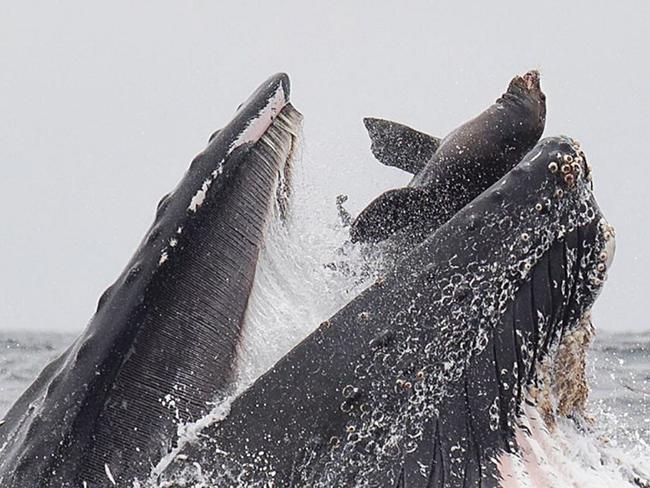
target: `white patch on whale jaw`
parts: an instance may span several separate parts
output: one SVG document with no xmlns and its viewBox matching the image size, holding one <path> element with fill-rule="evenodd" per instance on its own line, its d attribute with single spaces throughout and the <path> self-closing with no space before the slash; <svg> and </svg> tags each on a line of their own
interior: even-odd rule
<svg viewBox="0 0 650 488">
<path fill-rule="evenodd" d="M 198 208 L 202 205 L 205 199 L 207 193 L 212 183 L 213 179 L 209 178 L 203 181 L 203 183 L 200 189 L 195 193 L 190 202 L 188 209 L 192 212 L 196 212 Z"/>
<path fill-rule="evenodd" d="M 105 472 L 108 479 L 111 483 L 112 485 L 116 486 L 116 482 L 108 464 L 105 463 L 104 466 Z"/>
</svg>

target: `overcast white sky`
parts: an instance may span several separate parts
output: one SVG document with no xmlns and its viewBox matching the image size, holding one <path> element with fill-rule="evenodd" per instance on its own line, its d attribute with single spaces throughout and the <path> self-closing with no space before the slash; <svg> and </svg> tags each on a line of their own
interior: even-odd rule
<svg viewBox="0 0 650 488">
<path fill-rule="evenodd" d="M 454 2 L 451 8 L 432 2 L 280 2 L 165 2 L 13 1 L 0 6 L 0 329 L 81 330 L 91 316 L 100 293 L 116 278 L 150 224 L 158 198 L 174 186 L 212 131 L 228 120 L 239 102 L 272 72 L 287 71 L 292 78 L 294 104 L 305 114 L 307 147 L 319 184 L 334 194 L 350 193 L 350 207 L 357 211 L 381 191 L 407 181 L 398 171 L 382 167 L 371 158 L 361 118 L 368 114 L 398 119 L 439 137 L 489 105 L 503 91 L 512 75 L 538 67 L 548 102 L 547 136 L 563 133 L 580 139 L 595 172 L 596 195 L 609 220 L 617 229 L 617 257 L 596 311 L 597 326 L 610 330 L 650 329 L 647 313 L 650 268 L 648 198 L 650 120 L 650 2 L 630 2 Z"/>
</svg>

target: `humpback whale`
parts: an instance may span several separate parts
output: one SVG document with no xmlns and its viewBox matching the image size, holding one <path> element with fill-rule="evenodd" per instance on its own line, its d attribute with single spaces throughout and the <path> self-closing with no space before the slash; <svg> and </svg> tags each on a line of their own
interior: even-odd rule
<svg viewBox="0 0 650 488">
<path fill-rule="evenodd" d="M 591 175 L 584 154 L 575 141 L 565 136 L 542 139 L 517 166 L 476 198 L 409 253 L 374 284 L 312 333 L 227 407 L 225 417 L 206 428 L 163 469 L 158 486 L 262 486 L 485 487 L 501 486 L 503 457 L 519 450 L 514 428 L 527 400 L 527 389 L 538 383 L 538 364 L 554 355 L 559 343 L 586 318 L 603 285 L 613 252 L 613 235 L 591 192 Z"/>
<path fill-rule="evenodd" d="M 491 106 L 475 118 L 463 124 L 441 140 L 397 123 L 378 119 L 366 118 L 364 122 L 371 138 L 373 155 L 384 164 L 397 167 L 415 175 L 407 187 L 385 192 L 368 205 L 354 221 L 349 229 L 352 242 L 379 242 L 397 234 L 411 246 L 421 241 L 433 231 L 515 166 L 538 141 L 544 131 L 546 111 L 545 96 L 540 87 L 539 72 L 531 71 L 512 79 L 505 93 Z"/>
<path fill-rule="evenodd" d="M 286 216 L 292 154 L 297 144 L 302 117 L 289 102 L 290 89 L 288 75 L 278 74 L 269 78 L 240 106 L 230 123 L 212 135 L 206 148 L 194 160 L 177 187 L 160 201 L 154 222 L 123 272 L 101 297 L 96 312 L 84 332 L 68 350 L 48 366 L 9 411 L 0 427 L 0 485 L 9 488 L 130 486 L 135 479 L 143 479 L 175 441 L 177 424 L 199 418 L 209 411 L 209 402 L 231 382 L 235 352 L 267 226 L 273 215 Z"/>
</svg>

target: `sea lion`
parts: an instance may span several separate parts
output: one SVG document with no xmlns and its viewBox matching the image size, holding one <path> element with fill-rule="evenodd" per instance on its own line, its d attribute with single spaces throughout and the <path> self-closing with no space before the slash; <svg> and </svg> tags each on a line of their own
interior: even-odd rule
<svg viewBox="0 0 650 488">
<path fill-rule="evenodd" d="M 440 140 L 393 122 L 367 118 L 364 122 L 371 136 L 373 152 L 381 162 L 412 172 L 414 176 L 407 187 L 387 191 L 370 203 L 355 220 L 349 230 L 352 242 L 378 242 L 398 234 L 407 248 L 421 241 L 516 165 L 538 141 L 544 131 L 546 112 L 545 96 L 541 89 L 538 71 L 531 71 L 521 76 L 513 78 L 506 91 L 493 105 L 476 117 L 462 125 Z"/>
</svg>

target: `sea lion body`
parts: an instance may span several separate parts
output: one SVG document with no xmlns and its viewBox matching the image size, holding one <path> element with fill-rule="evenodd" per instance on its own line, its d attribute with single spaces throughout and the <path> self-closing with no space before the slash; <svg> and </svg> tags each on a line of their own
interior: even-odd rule
<svg viewBox="0 0 650 488">
<path fill-rule="evenodd" d="M 412 245 L 421 241 L 516 165 L 538 141 L 544 130 L 546 113 L 545 96 L 540 87 L 539 75 L 535 70 L 512 79 L 507 90 L 493 105 L 476 117 L 457 128 L 441 141 L 409 128 L 392 122 L 369 119 L 364 120 L 373 140 L 373 153 L 383 162 L 416 173 L 407 187 L 385 192 L 364 209 L 351 225 L 350 234 L 353 242 L 379 242 L 396 235 L 405 237 L 404 241 Z M 390 156 L 387 147 L 395 150 L 402 148 L 409 153 L 408 163 L 394 155 Z M 422 157 L 428 157 L 425 163 Z"/>
</svg>

